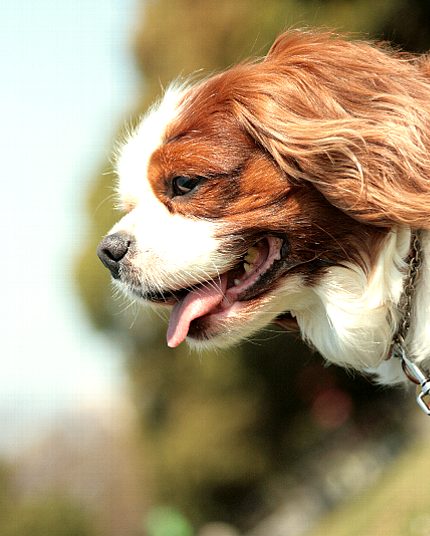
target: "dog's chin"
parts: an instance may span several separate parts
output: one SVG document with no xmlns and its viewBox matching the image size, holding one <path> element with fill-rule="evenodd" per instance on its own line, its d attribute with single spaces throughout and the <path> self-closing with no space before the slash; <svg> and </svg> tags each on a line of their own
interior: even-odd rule
<svg viewBox="0 0 430 536">
<path fill-rule="evenodd" d="M 262 330 L 270 324 L 276 324 L 290 331 L 298 331 L 299 329 L 296 319 L 288 312 L 277 315 L 264 307 L 264 305 L 259 305 L 259 300 L 253 300 L 247 311 L 238 312 L 235 316 L 223 319 L 216 315 L 208 315 L 192 322 L 186 341 L 190 347 L 197 350 L 201 350 L 215 348 L 227 348 L 236 345 Z"/>
<path fill-rule="evenodd" d="M 193 320 L 190 324 L 186 340 L 190 347 L 197 350 L 215 348 L 226 348 L 237 344 L 263 329 L 271 323 L 275 322 L 278 316 L 273 310 L 271 306 L 273 301 L 276 301 L 271 292 L 263 293 L 257 298 L 243 302 L 237 302 L 230 308 L 226 311 L 214 312 Z M 289 316 L 297 328 L 297 324 L 292 316 L 288 313 L 284 313 L 284 316 Z"/>
<path fill-rule="evenodd" d="M 279 313 L 287 296 L 280 294 L 279 290 L 282 286 L 282 279 L 280 278 L 277 285 L 272 286 L 271 290 L 261 293 L 258 297 L 244 301 L 237 301 L 225 310 L 216 310 L 191 321 L 184 341 L 193 349 L 199 351 L 214 348 L 224 349 L 236 345 L 272 324 L 276 324 L 289 331 L 298 331 L 299 327 L 293 313 L 288 311 Z M 171 309 L 175 306 L 168 302 L 163 304 L 159 302 L 144 300 L 144 302 L 156 308 Z M 171 347 L 179 344 L 171 343 L 168 332 L 168 342 Z"/>
<path fill-rule="evenodd" d="M 152 305 L 171 308 L 170 318 L 167 333 L 167 342 L 170 347 L 176 347 L 185 340 L 193 347 L 199 349 L 211 347 L 222 348 L 236 344 L 276 320 L 289 329 L 297 329 L 297 324 L 290 312 L 284 312 L 280 289 L 285 278 L 285 260 L 282 253 L 284 241 L 278 237 L 268 236 L 256 243 L 233 268 L 211 279 L 179 289 L 150 290 L 146 287 L 127 284 L 126 274 L 122 275 L 120 285 L 126 288 L 132 296 Z"/>
</svg>

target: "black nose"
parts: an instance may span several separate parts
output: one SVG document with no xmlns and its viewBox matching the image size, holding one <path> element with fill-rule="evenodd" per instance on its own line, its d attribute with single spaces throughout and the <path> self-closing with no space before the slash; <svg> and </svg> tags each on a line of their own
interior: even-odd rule
<svg viewBox="0 0 430 536">
<path fill-rule="evenodd" d="M 111 272 L 112 276 L 115 278 L 119 278 L 119 272 L 120 262 L 126 255 L 132 242 L 132 237 L 128 234 L 119 232 L 108 236 L 103 239 L 98 246 L 97 250 L 97 254 L 101 261 Z"/>
</svg>

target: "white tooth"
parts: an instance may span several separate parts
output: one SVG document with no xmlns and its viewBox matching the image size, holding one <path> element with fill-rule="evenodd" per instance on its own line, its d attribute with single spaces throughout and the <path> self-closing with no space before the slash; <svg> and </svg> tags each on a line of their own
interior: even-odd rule
<svg viewBox="0 0 430 536">
<path fill-rule="evenodd" d="M 251 271 L 252 270 L 252 266 L 246 262 L 244 262 L 243 267 L 244 271 L 247 273 Z"/>
<path fill-rule="evenodd" d="M 240 284 L 241 281 L 238 279 L 234 279 L 234 283 L 236 286 Z"/>
<path fill-rule="evenodd" d="M 247 252 L 246 257 L 245 255 L 244 260 L 250 264 L 252 264 L 257 258 L 259 253 L 257 248 L 255 247 L 250 247 Z"/>
</svg>

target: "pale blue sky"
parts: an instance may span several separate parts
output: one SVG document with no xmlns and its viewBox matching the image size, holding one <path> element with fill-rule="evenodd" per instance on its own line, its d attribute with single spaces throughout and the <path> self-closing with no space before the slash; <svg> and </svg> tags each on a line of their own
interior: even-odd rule
<svg viewBox="0 0 430 536">
<path fill-rule="evenodd" d="M 72 257 L 84 241 L 86 223 L 83 202 L 92 174 L 105 157 L 114 131 L 131 106 L 137 85 L 129 50 L 129 35 L 136 8 L 134 0 L 4 0 L 0 8 L 0 59 L 1 65 L 0 108 L 1 183 L 2 191 L 2 288 L 0 366 L 0 412 L 12 406 L 16 415 L 26 411 L 33 412 L 35 417 L 74 405 L 78 402 L 98 403 L 117 389 L 122 377 L 118 352 L 107 339 L 93 332 L 72 287 Z"/>
</svg>

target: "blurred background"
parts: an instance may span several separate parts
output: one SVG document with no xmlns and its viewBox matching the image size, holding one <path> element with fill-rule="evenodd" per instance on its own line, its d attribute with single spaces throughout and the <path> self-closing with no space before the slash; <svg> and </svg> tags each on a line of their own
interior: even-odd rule
<svg viewBox="0 0 430 536">
<path fill-rule="evenodd" d="M 197 356 L 185 348 L 167 349 L 164 323 L 147 311 L 131 306 L 125 299 L 113 297 L 108 275 L 95 256 L 96 244 L 114 222 L 111 155 L 115 142 L 172 79 L 194 73 L 203 76 L 243 59 L 264 54 L 278 33 L 289 27 L 323 26 L 377 39 L 387 39 L 411 52 L 430 50 L 430 0 L 139 0 L 3 0 L 0 9 L 2 194 L 3 246 L 0 381 L 0 536 L 320 536 L 430 536 L 430 457 L 426 454 L 430 422 L 414 405 L 412 393 L 372 385 L 368 380 L 328 366 L 295 338 L 271 328 L 235 350 Z"/>
</svg>

